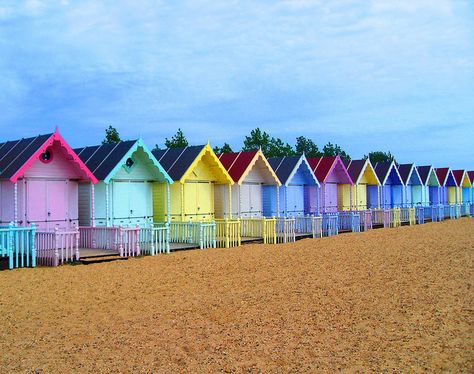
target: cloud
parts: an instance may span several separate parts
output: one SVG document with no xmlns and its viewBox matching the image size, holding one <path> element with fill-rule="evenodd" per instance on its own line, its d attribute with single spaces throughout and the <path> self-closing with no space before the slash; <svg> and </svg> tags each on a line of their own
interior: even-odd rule
<svg viewBox="0 0 474 374">
<path fill-rule="evenodd" d="M 420 0 L 416 1 L 321 1 L 301 0 L 268 2 L 244 1 L 88 1 L 37 1 L 5 2 L 0 7 L 0 107 L 4 108 L 0 121 L 0 137 L 25 136 L 30 132 L 48 131 L 57 123 L 78 145 L 100 141 L 105 125 L 116 125 L 127 138 L 146 134 L 149 144 L 160 143 L 180 126 L 194 142 L 230 140 L 237 147 L 251 128 L 258 125 L 288 141 L 301 134 L 338 142 L 357 155 L 378 148 L 410 153 L 415 159 L 422 149 L 436 150 L 436 142 L 442 142 L 446 155 L 433 154 L 434 162 L 449 157 L 454 164 L 474 157 L 466 136 L 472 134 L 474 118 L 474 34 L 472 6 L 469 1 Z"/>
</svg>

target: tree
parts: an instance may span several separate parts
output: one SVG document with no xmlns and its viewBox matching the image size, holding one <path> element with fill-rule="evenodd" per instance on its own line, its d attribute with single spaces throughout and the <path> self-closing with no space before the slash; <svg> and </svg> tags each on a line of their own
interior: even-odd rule
<svg viewBox="0 0 474 374">
<path fill-rule="evenodd" d="M 244 145 L 242 149 L 244 151 L 258 150 L 260 147 L 265 155 L 268 153 L 270 146 L 270 142 L 271 140 L 269 134 L 264 131 L 262 132 L 258 127 L 251 131 L 250 135 L 245 137 L 244 141 Z"/>
<path fill-rule="evenodd" d="M 386 152 L 382 151 L 373 151 L 368 154 L 369 155 L 364 155 L 364 159 L 365 159 L 369 158 L 371 163 L 375 165 L 378 162 L 390 162 L 394 160 L 395 159 L 393 155 L 392 155 L 390 151 Z"/>
<path fill-rule="evenodd" d="M 102 142 L 102 144 L 110 144 L 117 143 L 121 141 L 121 139 L 117 130 L 117 129 L 109 125 L 109 127 L 105 130 L 106 136 L 105 134 L 105 138 Z"/>
<path fill-rule="evenodd" d="M 165 146 L 168 148 L 183 148 L 188 146 L 189 144 L 184 134 L 180 128 L 179 127 L 176 133 L 171 139 L 165 138 Z"/>
<path fill-rule="evenodd" d="M 295 154 L 295 152 L 292 147 L 292 146 L 287 143 L 284 143 L 280 138 L 276 138 L 272 137 L 270 140 L 269 149 L 266 154 L 264 153 L 266 157 L 278 157 L 291 156 Z"/>
<path fill-rule="evenodd" d="M 339 145 L 328 142 L 323 148 L 323 156 L 334 156 L 338 155 L 344 160 L 348 160 L 352 159 L 350 157 Z"/>
<path fill-rule="evenodd" d="M 296 138 L 296 144 L 295 148 L 297 154 L 305 154 L 307 158 L 308 157 L 321 157 L 322 153 L 319 149 L 317 145 L 310 139 L 304 137 L 304 136 L 300 136 Z"/>
<path fill-rule="evenodd" d="M 216 146 L 213 149 L 216 154 L 230 153 L 234 152 L 233 151 L 231 147 L 226 141 L 222 147 Z"/>
</svg>

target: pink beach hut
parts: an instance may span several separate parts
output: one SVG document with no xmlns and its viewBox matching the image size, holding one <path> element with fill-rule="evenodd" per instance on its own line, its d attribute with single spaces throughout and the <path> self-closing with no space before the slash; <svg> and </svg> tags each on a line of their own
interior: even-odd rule
<svg viewBox="0 0 474 374">
<path fill-rule="evenodd" d="M 57 229 L 69 229 L 78 227 L 78 186 L 80 181 L 98 183 L 95 177 L 57 131 L 53 133 L 24 139 L 9 141 L 0 144 L 0 227 L 11 221 L 20 226 L 26 226 L 34 223 L 39 231 L 53 231 Z"/>
</svg>

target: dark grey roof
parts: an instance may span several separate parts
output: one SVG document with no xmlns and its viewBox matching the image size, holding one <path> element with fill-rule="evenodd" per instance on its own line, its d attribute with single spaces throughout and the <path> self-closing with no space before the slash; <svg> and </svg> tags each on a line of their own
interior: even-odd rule
<svg viewBox="0 0 474 374">
<path fill-rule="evenodd" d="M 418 166 L 417 169 L 423 184 L 426 185 L 430 174 L 431 166 Z"/>
<path fill-rule="evenodd" d="M 170 148 L 162 150 L 158 150 L 152 151 L 153 154 L 174 182 L 180 180 L 206 145 L 200 145 L 198 146 L 190 146 L 183 148 Z"/>
<path fill-rule="evenodd" d="M 38 151 L 54 134 L 45 134 L 34 137 L 12 141 L 8 141 L 0 144 L 0 179 L 8 179 L 14 176 L 17 171 L 32 157 L 34 153 Z"/>
<path fill-rule="evenodd" d="M 387 175 L 390 170 L 390 165 L 391 167 L 392 162 L 377 162 L 375 166 L 375 171 L 380 182 L 381 183 L 383 183 L 384 182 Z"/>
<path fill-rule="evenodd" d="M 286 157 L 277 157 L 269 158 L 268 161 L 271 166 L 282 184 L 286 184 L 289 178 L 299 161 L 302 156 L 290 156 Z"/>
<path fill-rule="evenodd" d="M 123 141 L 116 143 L 83 147 L 74 149 L 76 153 L 98 180 L 104 180 L 112 171 L 137 141 L 138 140 L 130 140 L 128 141 Z"/>
<path fill-rule="evenodd" d="M 410 176 L 410 173 L 414 165 L 415 164 L 409 163 L 411 164 L 402 164 L 398 165 L 398 170 L 404 184 L 407 184 Z"/>
</svg>

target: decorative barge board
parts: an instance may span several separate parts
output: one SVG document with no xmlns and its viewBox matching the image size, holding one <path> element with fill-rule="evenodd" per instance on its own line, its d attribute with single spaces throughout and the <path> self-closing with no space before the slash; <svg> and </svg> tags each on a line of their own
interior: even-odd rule
<svg viewBox="0 0 474 374">
<path fill-rule="evenodd" d="M 456 204 L 456 190 L 457 184 L 455 179 L 450 168 L 448 167 L 444 167 L 442 168 L 436 168 L 435 171 L 441 186 L 440 204 L 447 205 L 451 205 Z"/>
<path fill-rule="evenodd" d="M 238 230 L 238 222 L 231 222 L 232 216 L 232 190 L 233 180 L 212 149 L 210 144 L 198 146 L 191 146 L 183 148 L 175 148 L 153 151 L 153 153 L 175 183 L 171 187 L 171 204 L 167 205 L 162 202 L 163 191 L 155 188 L 154 213 L 155 222 L 162 222 L 166 216 L 170 215 L 171 242 L 200 243 L 200 248 L 216 247 L 216 245 L 228 247 L 240 244 L 240 230 Z M 227 197 L 224 201 L 223 196 Z"/>
<path fill-rule="evenodd" d="M 234 181 L 234 185 L 232 185 L 232 213 L 235 218 L 259 218 L 263 217 L 263 190 L 267 188 L 276 190 L 281 185 L 280 181 L 260 149 L 257 151 L 252 151 L 233 153 L 228 153 L 219 155 L 219 159 Z M 221 200 L 228 201 L 228 191 L 222 190 Z M 226 217 L 231 216 L 226 206 L 224 206 L 224 213 Z"/>
<path fill-rule="evenodd" d="M 381 192 L 380 196 L 381 202 L 381 207 L 384 209 L 389 209 L 401 207 L 403 202 L 403 182 L 394 161 L 389 162 L 380 162 L 375 165 L 375 171 L 381 183 Z"/>
<path fill-rule="evenodd" d="M 352 210 L 362 211 L 372 208 L 380 208 L 379 189 L 381 184 L 369 159 L 343 161 L 355 186 L 352 189 Z M 343 201 L 345 206 L 351 200 L 350 191 L 350 186 L 346 186 L 344 192 Z"/>
<path fill-rule="evenodd" d="M 74 229 L 78 227 L 78 190 L 79 182 L 84 181 L 94 184 L 98 181 L 91 172 L 56 130 L 54 133 L 30 138 L 0 143 L 0 226 L 4 226 L 13 221 L 15 225 L 28 226 L 34 222 L 38 231 L 48 231 Z"/>
<path fill-rule="evenodd" d="M 336 156 L 315 158 L 308 158 L 308 162 L 310 166 L 321 186 L 320 193 L 320 205 L 322 213 L 328 213 L 346 210 L 350 209 L 351 205 L 350 201 L 347 202 L 343 200 L 345 190 L 349 189 L 349 196 L 351 196 L 351 191 L 353 184 L 352 180 L 340 156 Z"/>
<path fill-rule="evenodd" d="M 97 183 L 97 180 L 90 171 L 64 140 L 56 129 L 54 133 L 30 138 L 0 143 L 0 257 L 9 256 L 9 268 L 17 267 L 43 265 L 54 265 L 79 258 L 78 245 L 79 240 L 78 219 L 78 182 Z M 10 222 L 7 229 L 1 227 Z"/>
<path fill-rule="evenodd" d="M 270 158 L 269 162 L 282 184 L 278 192 L 275 187 L 264 187 L 264 215 L 269 216 L 300 217 L 307 215 L 319 214 L 319 183 L 304 155 L 300 156 L 280 157 Z"/>
<path fill-rule="evenodd" d="M 83 147 L 75 150 L 80 158 L 93 173 L 99 182 L 96 186 L 85 183 L 79 185 L 79 217 L 81 226 L 103 226 L 107 227 L 120 226 L 133 226 L 150 227 L 153 222 L 153 186 L 163 191 L 163 195 L 157 198 L 162 205 L 167 205 L 169 201 L 168 195 L 166 193 L 173 182 L 167 173 L 148 149 L 141 139 L 108 144 Z M 166 221 L 166 216 L 162 216 L 163 220 Z"/>
<path fill-rule="evenodd" d="M 402 164 L 398 165 L 398 170 L 401 177 L 404 185 L 403 194 L 403 206 L 409 208 L 423 205 L 422 204 L 422 195 L 423 185 L 419 174 L 415 164 L 411 163 L 409 164 Z"/>
<path fill-rule="evenodd" d="M 458 203 L 471 203 L 470 196 L 471 192 L 472 184 L 466 171 L 464 170 L 454 170 L 452 172 L 458 186 L 456 190 L 456 198 Z"/>
<path fill-rule="evenodd" d="M 418 176 L 419 174 L 422 184 L 422 202 L 423 206 L 427 206 L 436 205 L 440 204 L 440 183 L 436 174 L 435 169 L 430 165 L 425 166 L 417 166 Z"/>
</svg>

